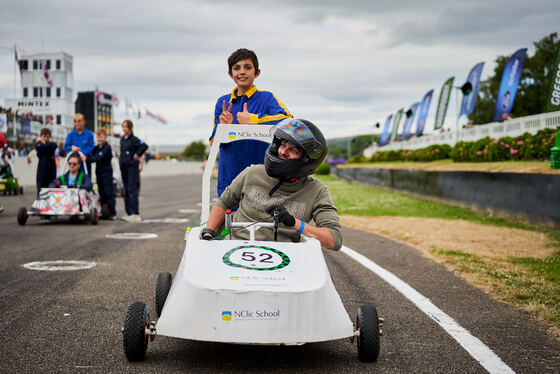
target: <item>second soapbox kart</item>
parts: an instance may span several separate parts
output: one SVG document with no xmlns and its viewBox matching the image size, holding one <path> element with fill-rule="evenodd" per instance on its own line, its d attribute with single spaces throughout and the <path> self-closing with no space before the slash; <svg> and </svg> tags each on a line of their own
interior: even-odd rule
<svg viewBox="0 0 560 374">
<path fill-rule="evenodd" d="M 30 210 L 25 207 L 21 207 L 18 211 L 17 220 L 20 225 L 25 225 L 30 216 L 37 216 L 49 218 L 61 216 L 76 217 L 85 217 L 94 225 L 98 224 L 99 215 L 101 211 L 100 198 L 98 192 L 93 190 L 89 191 L 77 188 L 69 188 L 65 186 L 51 188 L 41 188 L 36 200 L 35 199 Z M 88 171 L 83 162 L 84 170 Z"/>
<path fill-rule="evenodd" d="M 226 228 L 230 230 L 245 229 L 249 231 L 249 240 L 221 240 L 205 241 L 200 238 L 201 227 L 196 227 L 185 234 L 186 246 L 174 280 L 170 273 L 160 273 L 157 279 L 155 301 L 157 321 L 151 320 L 148 306 L 142 301 L 133 302 L 127 310 L 123 330 L 123 346 L 126 359 L 133 361 L 145 360 L 148 343 L 157 336 L 166 336 L 192 340 L 240 344 L 281 345 L 293 345 L 347 338 L 357 342 L 358 356 L 361 361 L 375 361 L 379 355 L 381 333 L 378 315 L 375 307 L 369 303 L 358 309 L 355 326 L 351 321 L 334 286 L 318 240 L 303 236 L 299 243 L 255 240 L 255 230 L 275 230 L 277 225 L 273 222 L 232 223 L 226 216 Z M 218 147 L 213 144 L 203 177 L 202 222 L 207 219 L 209 208 L 209 180 Z M 225 140 L 227 134 L 236 131 L 238 140 L 243 138 L 244 127 L 248 128 L 244 134 L 252 134 L 255 126 L 233 125 L 219 125 L 215 139 Z"/>
</svg>

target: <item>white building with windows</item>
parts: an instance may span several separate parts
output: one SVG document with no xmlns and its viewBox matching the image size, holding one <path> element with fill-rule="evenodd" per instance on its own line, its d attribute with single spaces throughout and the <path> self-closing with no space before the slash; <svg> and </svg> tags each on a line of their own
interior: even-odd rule
<svg viewBox="0 0 560 374">
<path fill-rule="evenodd" d="M 45 122 L 46 115 L 51 115 L 53 119 L 53 138 L 65 138 L 68 131 L 73 129 L 74 104 L 73 99 L 73 56 L 63 52 L 56 53 L 43 53 L 20 56 L 21 80 L 21 86 L 16 98 L 5 99 L 5 106 L 21 113 L 32 113 L 35 118 L 31 123 L 31 129 L 32 135 L 36 135 Z"/>
</svg>

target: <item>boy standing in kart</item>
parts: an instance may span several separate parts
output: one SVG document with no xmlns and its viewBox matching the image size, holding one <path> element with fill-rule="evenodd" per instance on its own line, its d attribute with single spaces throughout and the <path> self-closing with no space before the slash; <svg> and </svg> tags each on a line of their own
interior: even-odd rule
<svg viewBox="0 0 560 374">
<path fill-rule="evenodd" d="M 66 186 L 70 188 L 77 188 L 84 189 L 88 191 L 91 191 L 93 187 L 91 180 L 85 172 L 80 170 L 81 162 L 81 156 L 76 153 L 72 153 L 68 158 L 67 164 L 68 164 L 69 171 L 52 181 L 49 185 L 50 188 L 55 188 L 63 186 Z"/>
<path fill-rule="evenodd" d="M 211 240 L 219 236 L 216 232 L 224 221 L 225 211 L 238 205 L 239 207 L 232 220 L 238 222 L 270 221 L 276 212 L 280 223 L 278 231 L 278 240 L 298 242 L 301 234 L 318 239 L 324 248 L 339 250 L 342 244 L 342 230 L 334 204 L 326 186 L 311 176 L 325 159 L 327 152 L 326 141 L 319 129 L 309 121 L 297 119 L 286 119 L 272 128 L 273 140 L 265 154 L 264 165 L 252 165 L 240 173 L 225 190 L 210 213 L 206 228 L 202 232 L 202 239 Z M 272 230 L 262 229 L 255 233 L 256 240 L 273 240 Z M 248 239 L 248 231 L 234 229 L 232 233 L 235 239 Z M 310 224 L 311 219 L 315 225 Z"/>
<path fill-rule="evenodd" d="M 126 214 L 122 219 L 129 222 L 133 222 L 142 221 L 139 212 L 138 189 L 140 178 L 139 161 L 149 146 L 133 135 L 133 124 L 131 120 L 126 120 L 122 122 L 123 135 L 120 141 L 120 153 L 119 163 L 122 179 L 124 185 L 125 193 L 124 198 Z"/>
<path fill-rule="evenodd" d="M 260 74 L 257 56 L 253 51 L 246 49 L 237 49 L 228 59 L 228 73 L 236 85 L 231 93 L 220 97 L 217 101 L 215 108 L 213 131 L 209 139 L 211 145 L 218 125 L 219 124 L 275 124 L 284 119 L 292 116 L 285 105 L 281 102 L 270 92 L 258 90 L 254 85 L 254 81 Z M 220 149 L 218 173 L 218 195 L 220 196 L 224 190 L 239 173 L 252 164 L 262 164 L 267 146 L 264 142 L 253 140 L 244 140 L 220 145 Z"/>
<path fill-rule="evenodd" d="M 87 158 L 89 163 L 96 163 L 96 174 L 98 189 L 100 196 L 100 202 L 103 208 L 102 218 L 113 220 L 116 218 L 115 199 L 113 184 L 113 169 L 111 163 L 113 155 L 111 147 L 107 142 L 107 135 L 105 129 L 99 128 L 96 133 L 98 143 L 94 148 L 92 152 Z"/>
<path fill-rule="evenodd" d="M 37 195 L 40 193 L 41 188 L 48 187 L 49 183 L 56 178 L 56 163 L 54 155 L 57 148 L 57 144 L 50 141 L 51 137 L 51 130 L 47 128 L 43 128 L 40 133 L 40 137 L 37 139 L 36 148 L 37 157 L 39 158 L 36 176 Z"/>
</svg>

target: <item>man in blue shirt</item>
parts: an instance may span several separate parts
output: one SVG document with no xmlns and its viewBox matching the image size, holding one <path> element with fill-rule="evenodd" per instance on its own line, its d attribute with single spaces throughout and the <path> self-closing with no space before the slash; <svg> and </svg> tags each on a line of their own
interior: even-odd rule
<svg viewBox="0 0 560 374">
<path fill-rule="evenodd" d="M 253 51 L 246 49 L 237 49 L 228 59 L 229 76 L 235 82 L 236 86 L 231 93 L 220 97 L 217 101 L 215 108 L 213 131 L 209 140 L 212 143 L 218 124 L 268 124 L 273 125 L 284 119 L 292 116 L 285 105 L 274 96 L 271 92 L 258 90 L 254 85 L 254 81 L 260 74 L 257 56 Z M 220 149 L 218 173 L 218 195 L 220 196 L 225 189 L 237 175 L 247 167 L 253 164 L 263 164 L 264 156 L 269 144 L 254 140 L 243 140 L 219 145 Z"/>
<path fill-rule="evenodd" d="M 65 142 L 64 149 L 67 153 L 80 153 L 81 161 L 86 161 L 88 156 L 91 154 L 95 145 L 93 133 L 85 128 L 86 121 L 82 113 L 77 113 L 73 116 L 75 129 L 68 134 Z M 88 175 L 91 175 L 91 163 L 87 162 Z"/>
</svg>

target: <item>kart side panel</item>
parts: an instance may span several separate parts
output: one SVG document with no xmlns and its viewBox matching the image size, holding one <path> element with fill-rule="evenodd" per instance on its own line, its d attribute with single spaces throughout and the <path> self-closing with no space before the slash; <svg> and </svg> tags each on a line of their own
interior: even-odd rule
<svg viewBox="0 0 560 374">
<path fill-rule="evenodd" d="M 196 228 L 189 234 L 185 251 L 163 309 L 161 317 L 157 323 L 157 334 L 195 340 L 255 344 L 293 344 L 331 340 L 348 337 L 353 334 L 353 326 L 333 284 L 318 241 L 313 238 L 301 243 L 265 242 L 254 242 L 234 240 L 204 241 L 199 239 L 200 228 Z"/>
</svg>

